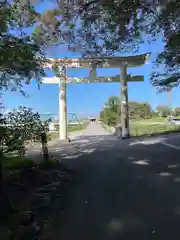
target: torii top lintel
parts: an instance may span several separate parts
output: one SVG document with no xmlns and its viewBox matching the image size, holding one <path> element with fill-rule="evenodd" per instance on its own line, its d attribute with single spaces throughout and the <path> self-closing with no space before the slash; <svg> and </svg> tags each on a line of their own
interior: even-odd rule
<svg viewBox="0 0 180 240">
<path fill-rule="evenodd" d="M 47 60 L 44 65 L 50 67 L 54 64 L 64 64 L 68 67 L 83 67 L 85 68 L 90 66 L 91 65 L 95 67 L 108 67 L 112 68 L 113 67 L 118 68 L 122 65 L 127 63 L 127 67 L 136 67 L 144 65 L 150 56 L 150 53 L 145 53 L 147 54 L 143 54 L 134 56 L 122 56 L 124 57 L 117 56 L 101 57 L 83 58 L 47 58 Z"/>
<path fill-rule="evenodd" d="M 92 80 L 90 80 L 86 77 L 81 78 L 75 77 L 68 77 L 66 81 L 68 83 L 92 83 L 96 82 L 101 83 L 110 82 L 112 83 L 121 81 L 120 80 L 120 75 L 115 75 L 117 76 L 103 77 L 97 77 Z M 50 77 L 44 77 L 42 83 L 50 84 L 55 83 L 57 84 L 61 82 L 60 81 L 58 77 L 54 77 L 48 78 Z M 142 75 L 137 75 L 133 76 L 129 75 L 127 77 L 127 81 L 130 82 L 144 81 L 144 76 Z"/>
</svg>

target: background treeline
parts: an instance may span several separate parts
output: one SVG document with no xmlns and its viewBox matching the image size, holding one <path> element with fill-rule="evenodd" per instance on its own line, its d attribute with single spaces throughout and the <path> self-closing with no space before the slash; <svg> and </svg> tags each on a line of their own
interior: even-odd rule
<svg viewBox="0 0 180 240">
<path fill-rule="evenodd" d="M 171 109 L 170 107 L 165 105 L 161 105 L 157 106 L 156 110 L 153 110 L 150 104 L 148 103 L 143 103 L 132 101 L 130 101 L 128 106 L 129 108 L 129 116 L 130 120 L 134 121 L 143 120 L 154 118 L 166 118 L 171 115 L 174 116 L 179 116 L 180 114 L 180 107 L 176 107 L 175 109 Z M 113 126 L 119 123 L 120 121 L 121 112 L 120 107 L 120 101 L 119 97 L 115 96 L 110 96 L 106 102 L 105 101 L 104 106 L 100 113 L 100 120 L 107 124 L 108 125 Z"/>
</svg>

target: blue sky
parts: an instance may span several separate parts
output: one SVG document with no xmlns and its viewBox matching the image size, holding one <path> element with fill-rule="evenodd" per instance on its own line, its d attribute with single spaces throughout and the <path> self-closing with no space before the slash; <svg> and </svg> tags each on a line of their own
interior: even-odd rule
<svg viewBox="0 0 180 240">
<path fill-rule="evenodd" d="M 67 88 L 68 108 L 68 112 L 75 112 L 78 116 L 87 115 L 97 115 L 108 97 L 113 95 L 118 96 L 120 95 L 120 83 L 93 83 L 89 84 L 69 84 Z M 3 97 L 6 110 L 9 110 L 20 105 L 24 105 L 42 113 L 47 113 L 58 114 L 58 85 L 54 84 L 42 84 L 39 91 L 35 80 L 33 80 L 31 85 L 25 86 L 25 91 L 29 97 L 24 97 L 18 92 L 5 92 Z M 133 68 L 129 68 L 128 72 L 132 74 L 142 74 L 146 77 L 144 82 L 136 82 L 128 84 L 129 88 L 129 101 L 148 102 L 152 105 L 153 108 L 160 104 L 168 104 L 168 98 L 167 93 L 157 93 L 150 83 L 149 76 L 152 70 L 152 62 L 156 54 L 155 50 L 162 48 L 162 43 L 158 42 L 151 45 L 144 44 L 141 48 L 139 53 L 152 52 L 151 58 L 150 58 L 148 63 L 142 67 Z M 72 57 L 75 55 L 65 50 L 61 45 L 55 55 L 52 51 L 50 56 L 59 57 Z M 179 88 L 175 88 L 172 93 L 172 107 L 180 106 L 179 93 Z M 98 74 L 103 75 L 115 75 L 121 72 L 119 69 L 98 69 Z M 69 71 L 69 76 L 87 76 L 87 69 L 81 71 L 77 70 Z M 51 72 L 47 70 L 47 76 L 52 76 Z"/>
<path fill-rule="evenodd" d="M 92 83 L 90 84 L 69 84 L 67 88 L 68 108 L 68 112 L 75 112 L 79 116 L 97 115 L 103 106 L 104 103 L 109 96 L 120 96 L 120 83 Z M 24 97 L 18 92 L 5 92 L 3 97 L 5 108 L 7 111 L 22 105 L 33 108 L 36 111 L 43 113 L 47 113 L 58 114 L 58 86 L 54 84 L 41 85 L 40 89 L 39 91 L 35 80 L 33 80 L 31 85 L 26 86 L 25 89 L 28 97 Z M 149 52 L 153 52 L 148 64 L 138 68 L 129 68 L 128 72 L 132 74 L 143 74 L 145 77 L 145 81 L 141 82 L 129 83 L 129 101 L 148 102 L 152 105 L 153 108 L 160 104 L 168 104 L 168 98 L 167 93 L 157 93 L 150 83 L 149 76 L 152 71 L 152 62 L 155 58 L 156 54 L 163 49 L 163 44 L 161 40 L 151 44 L 146 43 L 140 46 L 139 52 L 137 54 Z M 50 57 L 76 57 L 79 55 L 67 51 L 66 47 L 61 45 L 60 47 L 48 52 Z M 172 90 L 172 107 L 180 106 L 179 93 L 179 87 Z M 98 74 L 103 75 L 115 75 L 120 73 L 120 69 L 106 69 L 104 70 L 98 70 Z M 87 70 L 81 71 L 75 70 L 77 71 L 69 71 L 69 75 L 87 76 Z M 51 76 L 53 74 L 47 71 L 47 75 Z M 37 7 L 42 11 L 43 11 L 43 8 Z M 48 8 L 52 6 L 49 5 Z"/>
</svg>

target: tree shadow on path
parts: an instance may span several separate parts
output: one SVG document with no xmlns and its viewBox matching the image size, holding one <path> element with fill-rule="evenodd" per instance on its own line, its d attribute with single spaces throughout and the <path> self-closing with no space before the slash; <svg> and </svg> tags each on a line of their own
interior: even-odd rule
<svg viewBox="0 0 180 240">
<path fill-rule="evenodd" d="M 92 151 L 73 158 L 63 160 L 68 166 L 76 171 L 77 175 L 77 179 L 69 193 L 66 207 L 61 213 L 57 213 L 54 219 L 52 240 L 61 239 L 96 240 L 113 240 L 120 239 L 129 240 L 133 239 L 144 240 L 157 239 L 159 240 L 180 239 L 180 230 L 179 226 L 180 220 L 180 161 L 178 152 L 164 146 L 159 142 L 148 144 L 144 144 L 132 141 L 120 144 L 117 140 L 108 141 L 96 148 Z M 91 142 L 91 146 L 96 144 Z M 83 147 L 88 149 L 88 146 Z"/>
</svg>

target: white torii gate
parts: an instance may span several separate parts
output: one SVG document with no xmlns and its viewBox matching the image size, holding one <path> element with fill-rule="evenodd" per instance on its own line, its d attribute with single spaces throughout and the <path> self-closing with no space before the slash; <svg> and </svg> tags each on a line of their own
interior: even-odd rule
<svg viewBox="0 0 180 240">
<path fill-rule="evenodd" d="M 129 126 L 128 103 L 128 89 L 127 82 L 144 81 L 144 76 L 140 75 L 141 76 L 132 76 L 127 74 L 127 67 L 135 67 L 144 65 L 146 61 L 149 57 L 151 53 L 144 54 L 135 56 L 123 57 L 116 57 L 96 58 L 74 59 L 48 59 L 44 66 L 52 69 L 53 65 L 59 66 L 58 77 L 44 77 L 42 82 L 46 84 L 59 84 L 59 126 L 60 124 L 59 133 L 59 139 L 67 142 L 67 113 L 66 88 L 66 84 L 73 83 L 79 83 L 86 82 L 84 83 L 103 82 L 121 82 L 121 91 L 120 89 L 121 94 L 120 99 L 121 97 L 121 118 L 122 134 L 122 138 L 126 138 L 129 137 Z M 87 78 L 67 77 L 66 72 L 66 68 L 82 68 L 89 67 L 89 77 Z M 96 68 L 102 68 L 100 67 L 110 68 L 114 67 L 115 68 L 120 68 L 122 74 L 111 77 L 98 77 L 96 72 Z"/>
</svg>

